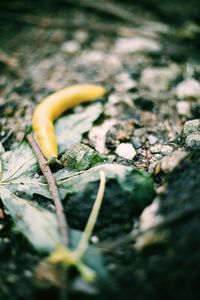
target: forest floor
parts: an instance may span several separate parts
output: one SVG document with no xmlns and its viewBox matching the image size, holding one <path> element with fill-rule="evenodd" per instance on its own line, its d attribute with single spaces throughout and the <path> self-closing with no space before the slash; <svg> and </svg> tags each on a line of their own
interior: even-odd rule
<svg viewBox="0 0 200 300">
<path fill-rule="evenodd" d="M 107 242 L 105 253 L 106 268 L 111 279 L 109 284 L 101 283 L 97 289 L 86 285 L 75 286 L 70 299 L 80 298 L 80 290 L 82 299 L 98 299 L 102 297 L 110 299 L 143 299 L 190 299 L 199 299 L 200 294 L 198 285 L 200 256 L 195 250 L 199 251 L 200 240 L 198 218 L 199 209 L 198 200 L 200 194 L 199 181 L 200 161 L 198 152 L 200 148 L 200 62 L 199 43 L 200 27 L 193 17 L 187 19 L 177 16 L 177 20 L 170 19 L 163 13 L 162 17 L 152 9 L 137 4 L 114 2 L 106 2 L 106 5 L 96 5 L 91 1 L 80 1 L 83 5 L 69 1 L 48 1 L 40 2 L 13 1 L 1 3 L 0 39 L 0 141 L 5 151 L 12 150 L 24 139 L 25 126 L 30 124 L 34 109 L 41 99 L 62 87 L 79 83 L 102 84 L 108 91 L 102 102 L 102 113 L 80 140 L 105 156 L 111 156 L 114 163 L 137 167 L 153 176 L 155 195 L 153 203 L 147 211 L 140 216 L 123 225 L 127 233 L 136 228 L 147 229 L 166 218 L 166 222 L 154 231 L 136 239 L 134 243 L 121 240 L 123 231 L 113 234 L 112 229 L 103 228 L 96 233 L 92 241 Z M 34 269 L 43 256 L 37 253 L 22 235 L 14 230 L 12 220 L 1 202 L 0 229 L 0 299 L 39 299 L 45 296 L 55 300 L 59 291 L 51 287 L 43 289 L 35 283 Z M 77 229 L 77 222 L 69 217 L 70 227 Z M 69 113 L 77 114 L 81 112 L 86 106 L 76 108 Z M 76 220 L 81 218 L 82 211 L 77 210 Z M 127 214 L 128 207 L 122 213 Z M 120 7 L 120 12 L 113 8 Z M 113 216 L 119 212 L 112 211 Z M 74 144 L 73 138 L 70 147 Z"/>
</svg>

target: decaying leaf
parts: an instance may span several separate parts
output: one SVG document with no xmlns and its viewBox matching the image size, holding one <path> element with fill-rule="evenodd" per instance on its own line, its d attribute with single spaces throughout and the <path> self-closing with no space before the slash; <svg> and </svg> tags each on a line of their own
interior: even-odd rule
<svg viewBox="0 0 200 300">
<path fill-rule="evenodd" d="M 105 163 L 107 164 L 102 164 L 94 167 L 80 174 L 76 175 L 75 174 L 71 177 L 67 178 L 59 178 L 58 183 L 59 189 L 63 191 L 62 195 L 65 197 L 69 194 L 78 193 L 82 193 L 87 185 L 88 184 L 93 182 L 97 182 L 99 179 L 99 171 L 104 170 L 107 179 L 115 179 L 118 183 L 121 189 L 125 192 L 132 193 L 133 198 L 137 201 L 139 206 L 145 205 L 145 201 L 149 202 L 149 199 L 152 199 L 154 193 L 153 188 L 151 177 L 145 172 L 135 167 L 128 166 L 124 166 L 119 164 L 113 164 Z M 57 174 L 55 174 L 55 175 L 57 179 Z"/>
<path fill-rule="evenodd" d="M 39 251 L 49 252 L 55 249 L 60 242 L 59 232 L 57 228 L 57 221 L 54 214 L 46 210 L 40 208 L 35 204 L 27 200 L 18 197 L 7 189 L 1 186 L 0 189 L 0 197 L 9 214 L 10 214 L 15 224 L 17 230 L 23 234 L 35 248 Z"/>
<path fill-rule="evenodd" d="M 46 197 L 51 198 L 47 185 L 45 181 L 42 176 L 40 178 L 37 172 L 39 171 L 37 161 L 31 148 L 28 143 L 23 142 L 12 151 L 7 151 L 1 155 L 2 173 L 1 181 L 0 185 L 12 192 L 18 195 L 23 197 L 32 198 L 35 193 L 42 195 Z"/>
<path fill-rule="evenodd" d="M 36 159 L 28 143 L 22 142 L 15 150 L 6 152 L 1 154 L 2 174 L 0 185 L 0 196 L 7 211 L 11 216 L 18 230 L 27 237 L 34 247 L 40 251 L 50 251 L 56 247 L 60 240 L 57 228 L 57 221 L 54 213 L 50 213 L 48 210 L 39 208 L 34 201 L 34 195 L 38 194 L 47 198 L 51 198 L 48 187 L 43 176 L 38 176 L 38 167 Z M 117 182 L 118 192 L 122 191 L 123 196 L 133 200 L 138 210 L 141 210 L 152 201 L 153 195 L 153 187 L 151 179 L 146 173 L 134 167 L 129 167 L 116 164 L 110 164 L 106 163 L 94 167 L 86 171 L 69 170 L 68 168 L 64 168 L 56 173 L 54 173 L 62 200 L 70 195 L 74 195 L 78 202 L 81 195 L 85 198 L 84 194 L 88 187 L 94 183 L 99 184 L 99 171 L 104 170 L 106 176 L 107 182 L 112 181 Z M 96 191 L 89 188 L 90 196 L 83 199 L 86 203 L 93 199 L 91 205 L 96 196 Z M 77 219 L 76 212 L 81 203 L 76 203 L 77 207 L 73 213 Z M 128 205 L 124 198 L 124 205 Z M 109 189 L 105 196 L 109 195 Z M 87 213 L 84 218 L 88 217 Z"/>
</svg>

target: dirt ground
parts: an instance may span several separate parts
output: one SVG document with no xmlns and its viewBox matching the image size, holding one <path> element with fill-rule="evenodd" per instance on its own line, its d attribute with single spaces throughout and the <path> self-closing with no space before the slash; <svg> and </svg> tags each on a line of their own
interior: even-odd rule
<svg viewBox="0 0 200 300">
<path fill-rule="evenodd" d="M 102 227 L 95 233 L 102 244 L 104 257 L 110 278 L 109 282 L 100 282 L 97 290 L 86 287 L 71 292 L 69 299 L 137 299 L 199 299 L 200 294 L 199 287 L 200 263 L 199 248 L 200 244 L 199 231 L 199 203 L 200 191 L 199 187 L 200 161 L 199 155 L 200 143 L 200 81 L 199 25 L 198 1 L 193 1 L 189 8 L 184 6 L 182 1 L 163 1 L 160 5 L 155 1 L 56 1 L 13 1 L 0 2 L 1 17 L 0 22 L 0 140 L 5 150 L 12 150 L 23 138 L 26 125 L 30 125 L 34 108 L 45 96 L 65 86 L 80 83 L 91 83 L 104 85 L 108 93 L 103 100 L 103 113 L 87 134 L 83 136 L 82 141 L 103 154 L 113 156 L 114 162 L 135 166 L 147 172 L 152 176 L 156 193 L 151 209 L 137 218 L 124 221 L 122 228 Z M 21 234 L 13 231 L 11 217 L 5 213 L 0 219 L 0 299 L 59 299 L 57 288 L 50 287 L 43 289 L 35 283 L 34 269 L 41 259 L 40 255 L 33 249 Z M 133 240 L 123 241 L 123 237 L 134 228 L 147 229 L 162 218 L 163 225 Z M 83 214 L 81 209 L 76 212 L 76 220 L 69 216 L 71 227 L 82 229 L 78 219 Z M 129 206 L 121 212 L 128 215 Z M 65 210 L 69 213 L 70 209 L 67 205 Z M 74 113 L 79 112 L 79 108 L 75 108 Z M 195 124 L 186 122 L 196 120 Z"/>
</svg>

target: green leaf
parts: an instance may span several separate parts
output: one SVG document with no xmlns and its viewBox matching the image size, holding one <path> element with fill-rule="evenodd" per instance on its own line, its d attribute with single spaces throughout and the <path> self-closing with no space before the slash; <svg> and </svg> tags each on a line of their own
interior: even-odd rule
<svg viewBox="0 0 200 300">
<path fill-rule="evenodd" d="M 119 164 L 101 164 L 90 169 L 77 175 L 74 175 L 71 177 L 59 179 L 58 182 L 59 189 L 63 191 L 62 197 L 65 197 L 69 194 L 74 194 L 82 193 L 85 189 L 88 184 L 94 182 L 99 181 L 99 171 L 104 170 L 107 179 L 115 179 L 118 183 L 123 191 L 133 195 L 135 201 L 139 202 L 139 206 L 145 206 L 149 204 L 153 197 L 154 193 L 153 183 L 151 178 L 146 172 L 142 171 L 135 167 L 128 166 L 124 166 Z M 57 178 L 57 174 L 55 174 L 56 180 Z"/>
<path fill-rule="evenodd" d="M 80 142 L 82 138 L 82 135 L 90 130 L 92 126 L 94 121 L 97 120 L 102 113 L 103 111 L 103 107 L 101 103 L 96 103 L 91 105 L 90 105 L 83 110 L 82 112 L 78 113 L 73 113 L 69 115 L 64 116 L 58 119 L 55 123 L 55 128 L 57 144 L 58 144 L 59 153 L 63 153 L 65 151 L 70 148 L 75 144 Z"/>
<path fill-rule="evenodd" d="M 35 203 L 21 198 L 22 195 L 31 199 L 35 193 L 48 197 L 51 197 L 49 192 L 48 187 L 43 178 L 37 175 L 38 165 L 32 150 L 27 142 L 22 142 L 19 146 L 12 151 L 8 151 L 1 154 L 1 159 L 2 173 L 0 185 L 0 197 L 8 213 L 9 213 L 13 220 L 17 230 L 21 232 L 38 251 L 43 251 L 47 252 L 51 251 L 60 243 L 60 239 L 57 227 L 57 221 L 54 213 L 50 213 L 48 210 L 42 209 Z"/>
<path fill-rule="evenodd" d="M 25 172 L 34 173 L 32 172 L 37 172 L 38 168 L 36 159 L 30 147 L 27 142 L 22 142 L 21 144 L 12 151 L 8 151 L 3 153 L 1 156 L 2 163 L 3 173 L 1 180 L 2 181 L 7 181 L 12 180 L 19 177 Z"/>
<path fill-rule="evenodd" d="M 102 169 L 105 173 L 106 181 L 106 186 L 103 203 L 95 226 L 96 230 L 100 230 L 100 228 L 113 226 L 109 229 L 113 231 L 113 235 L 118 233 L 119 229 L 123 231 L 127 224 L 140 215 L 144 208 L 152 202 L 154 195 L 154 190 L 151 178 L 147 173 L 139 170 L 135 167 L 119 165 L 120 164 L 102 164 L 94 167 L 78 175 L 57 181 L 62 198 L 65 199 L 65 211 L 70 225 L 77 229 L 83 230 L 85 226 L 94 203 L 99 184 L 99 173 Z M 118 224 L 115 226 L 112 224 Z"/>
<path fill-rule="evenodd" d="M 48 187 L 43 177 L 41 177 L 36 173 L 39 171 L 37 161 L 33 152 L 31 148 L 28 143 L 24 141 L 17 147 L 12 151 L 7 151 L 1 155 L 1 164 L 3 173 L 1 179 L 0 185 L 7 189 L 13 193 L 17 193 L 20 196 L 25 196 L 29 198 L 33 198 L 33 194 L 37 193 L 46 197 L 51 198 L 51 196 L 48 190 Z"/>
<path fill-rule="evenodd" d="M 3 203 L 14 222 L 17 230 L 21 232 L 38 251 L 49 252 L 53 250 L 61 243 L 59 234 L 57 226 L 57 221 L 54 214 L 46 210 L 40 208 L 35 204 L 27 200 L 18 197 L 7 189 L 1 186 L 0 189 L 0 196 Z"/>
</svg>

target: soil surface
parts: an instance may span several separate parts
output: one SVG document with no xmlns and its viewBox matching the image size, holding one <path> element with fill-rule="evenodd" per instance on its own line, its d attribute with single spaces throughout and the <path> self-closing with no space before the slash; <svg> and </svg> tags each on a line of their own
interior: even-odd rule
<svg viewBox="0 0 200 300">
<path fill-rule="evenodd" d="M 83 136 L 83 142 L 105 155 L 112 155 L 114 162 L 135 166 L 148 172 L 153 178 L 156 194 L 151 209 L 143 211 L 142 215 L 135 218 L 128 206 L 120 210 L 123 225 L 112 225 L 112 221 L 120 215 L 111 198 L 112 215 L 110 227 L 100 226 L 91 240 L 99 245 L 103 253 L 110 279 L 106 282 L 99 282 L 97 287 L 84 286 L 70 291 L 69 299 L 137 299 L 199 299 L 200 295 L 199 287 L 200 263 L 199 205 L 200 191 L 199 187 L 200 161 L 199 157 L 200 141 L 200 126 L 194 125 L 200 122 L 200 58 L 199 47 L 200 25 L 197 0 L 192 0 L 189 8 L 181 1 L 145 1 L 114 1 L 63 1 L 13 1 L 0 2 L 1 17 L 0 22 L 0 140 L 5 150 L 12 150 L 24 137 L 25 127 L 31 124 L 33 110 L 42 98 L 65 86 L 80 83 L 91 83 L 104 85 L 108 93 L 103 100 L 104 112 L 87 134 Z M 12 221 L 1 203 L 0 226 L 0 299 L 20 300 L 37 299 L 60 299 L 59 289 L 49 286 L 45 289 L 36 283 L 34 269 L 43 258 L 29 244 L 22 235 L 14 230 Z M 87 218 L 81 208 L 77 210 L 73 221 L 73 213 L 68 216 L 71 226 L 80 229 L 84 227 L 82 223 Z M 134 235 L 138 228 L 146 231 L 139 235 Z M 68 215 L 71 209 L 67 203 L 65 209 Z M 126 238 L 129 232 L 133 232 L 133 237 Z M 78 112 L 78 108 L 74 108 L 74 113 Z M 187 123 L 196 119 L 195 123 Z M 163 224 L 156 227 L 159 222 Z"/>
</svg>

